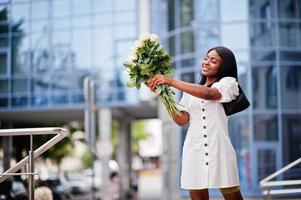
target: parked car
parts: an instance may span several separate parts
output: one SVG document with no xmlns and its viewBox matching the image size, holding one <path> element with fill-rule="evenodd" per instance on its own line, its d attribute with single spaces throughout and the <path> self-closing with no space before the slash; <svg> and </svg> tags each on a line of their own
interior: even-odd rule
<svg viewBox="0 0 301 200">
<path fill-rule="evenodd" d="M 89 192 L 90 190 L 91 192 L 91 182 L 89 181 L 90 177 L 88 177 L 81 173 L 69 173 L 68 176 L 68 181 L 70 185 L 72 194 L 84 194 Z"/>
</svg>

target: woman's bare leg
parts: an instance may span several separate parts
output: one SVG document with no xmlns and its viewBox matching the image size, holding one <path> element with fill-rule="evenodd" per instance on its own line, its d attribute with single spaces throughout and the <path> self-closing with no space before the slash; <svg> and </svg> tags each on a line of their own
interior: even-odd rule
<svg viewBox="0 0 301 200">
<path fill-rule="evenodd" d="M 227 192 L 227 189 L 226 191 L 223 189 L 221 189 L 223 195 L 225 200 L 243 200 L 242 194 L 241 193 L 239 187 L 234 187 L 232 188 L 228 188 L 230 189 L 230 192 Z M 231 190 L 234 189 L 233 193 Z"/>
<path fill-rule="evenodd" d="M 189 190 L 189 192 L 191 200 L 209 200 L 209 194 L 208 189 L 203 189 L 201 190 Z"/>
</svg>

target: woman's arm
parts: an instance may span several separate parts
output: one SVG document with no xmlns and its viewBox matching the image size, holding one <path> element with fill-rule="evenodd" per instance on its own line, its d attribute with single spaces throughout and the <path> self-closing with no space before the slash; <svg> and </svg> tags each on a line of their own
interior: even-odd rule
<svg viewBox="0 0 301 200">
<path fill-rule="evenodd" d="M 189 121 L 190 116 L 188 112 L 184 111 L 181 111 L 181 115 L 174 115 L 172 116 L 174 121 L 177 125 L 182 126 L 186 125 Z"/>
<path fill-rule="evenodd" d="M 148 84 L 152 91 L 155 91 L 155 88 L 160 84 L 165 84 L 173 87 L 179 90 L 183 91 L 192 95 L 199 98 L 210 100 L 218 100 L 222 97 L 221 96 L 220 92 L 215 88 L 209 88 L 205 86 L 197 84 L 193 84 L 178 80 L 162 75 L 157 74 L 155 76 L 148 80 Z"/>
</svg>

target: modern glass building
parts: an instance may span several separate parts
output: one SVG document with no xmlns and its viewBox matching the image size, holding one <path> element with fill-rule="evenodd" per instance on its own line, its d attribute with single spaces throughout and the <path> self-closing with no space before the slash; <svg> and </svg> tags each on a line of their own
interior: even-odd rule
<svg viewBox="0 0 301 200">
<path fill-rule="evenodd" d="M 259 187 L 259 181 L 283 166 L 297 159 L 300 155 L 301 131 L 301 0 L 244 0 L 240 1 L 222 0 L 162 0 L 154 4 L 161 14 L 160 20 L 166 19 L 165 30 L 160 32 L 171 54 L 174 58 L 173 63 L 176 68 L 176 77 L 189 82 L 198 82 L 200 78 L 200 64 L 208 49 L 214 46 L 222 45 L 232 49 L 236 56 L 238 66 L 239 82 L 250 100 L 252 105 L 245 111 L 231 117 L 229 126 L 231 138 L 237 153 L 242 192 L 246 195 L 260 194 Z M 296 179 L 301 177 L 301 167 L 293 169 L 278 179 Z M 186 130 L 184 129 L 181 134 L 181 148 L 185 137 Z"/>
<path fill-rule="evenodd" d="M 138 33 L 137 0 L 115 0 L 111 1 L 101 0 L 0 0 L 0 110 L 5 111 L 39 109 L 49 108 L 84 107 L 83 80 L 86 75 L 96 79 L 98 87 L 97 91 L 98 103 L 102 105 L 129 105 L 134 104 L 138 101 L 136 90 L 130 90 L 125 87 L 123 71 L 121 63 L 127 56 L 132 41 L 137 38 Z"/>
<path fill-rule="evenodd" d="M 130 52 L 130 47 L 139 34 L 139 25 L 138 8 L 139 4 L 137 0 L 0 0 L 0 128 L 36 127 L 61 124 L 75 120 L 79 121 L 84 119 L 85 102 L 83 86 L 84 79 L 87 75 L 95 80 L 97 101 L 97 109 L 109 108 L 106 117 L 110 117 L 118 123 L 119 138 L 120 144 L 118 150 L 119 167 L 124 191 L 129 190 L 130 172 L 131 119 L 156 117 L 156 104 L 149 105 L 147 101 L 142 101 L 137 90 L 127 88 L 125 84 L 126 78 L 122 64 Z M 98 117 L 98 125 L 104 118 Z M 9 156 L 9 147 L 5 151 Z M 12 141 L 10 136 L 7 141 Z"/>
<path fill-rule="evenodd" d="M 227 46 L 235 53 L 238 64 L 239 82 L 252 103 L 249 109 L 230 118 L 230 133 L 237 155 L 243 193 L 252 195 L 259 194 L 258 182 L 281 167 L 300 157 L 301 131 L 301 0 L 295 0 L 149 0 L 151 25 L 151 32 L 157 33 L 173 57 L 173 64 L 176 68 L 175 77 L 190 82 L 198 82 L 200 78 L 200 63 L 209 48 L 219 45 Z M 0 0 L 0 122 L 6 121 L 7 116 L 17 118 L 22 113 L 30 114 L 35 111 L 47 112 L 52 109 L 62 109 L 64 113 L 71 115 L 70 109 L 84 108 L 83 80 L 85 76 L 90 76 L 97 80 L 97 101 L 99 105 L 124 106 L 136 104 L 139 100 L 136 90 L 128 89 L 124 86 L 125 79 L 121 62 L 127 56 L 131 42 L 137 38 L 139 31 L 139 24 L 143 19 L 138 18 L 139 0 Z M 301 168 L 293 168 L 290 173 L 286 173 L 279 179 L 301 179 Z M 181 149 L 186 131 L 181 129 L 180 143 L 166 142 Z M 177 176 L 177 180 L 180 176 L 179 170 Z"/>
</svg>

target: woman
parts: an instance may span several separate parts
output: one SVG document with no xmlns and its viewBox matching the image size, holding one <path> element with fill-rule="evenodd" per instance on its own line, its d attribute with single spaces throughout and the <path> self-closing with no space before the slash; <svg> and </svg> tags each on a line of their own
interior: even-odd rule
<svg viewBox="0 0 301 200">
<path fill-rule="evenodd" d="M 181 180 L 181 188 L 189 190 L 189 193 L 192 200 L 205 200 L 209 199 L 208 188 L 220 188 L 223 195 L 226 200 L 243 200 L 240 190 L 237 165 L 235 152 L 230 140 L 228 130 L 228 118 L 221 103 L 232 101 L 238 96 L 239 92 L 237 80 L 237 66 L 234 54 L 227 48 L 220 46 L 209 50 L 201 65 L 202 78 L 199 84 L 192 84 L 161 75 L 156 75 L 148 80 L 148 85 L 153 92 L 158 84 L 166 84 L 184 92 L 180 104 L 181 115 L 176 115 L 172 118 L 178 125 L 182 126 L 189 122 L 190 123 L 183 147 L 182 169 Z"/>
</svg>

